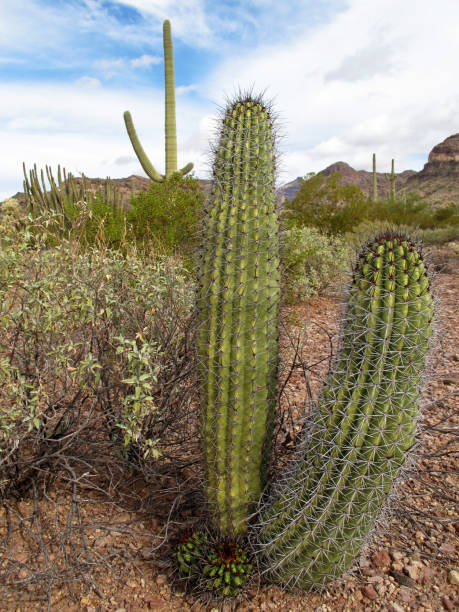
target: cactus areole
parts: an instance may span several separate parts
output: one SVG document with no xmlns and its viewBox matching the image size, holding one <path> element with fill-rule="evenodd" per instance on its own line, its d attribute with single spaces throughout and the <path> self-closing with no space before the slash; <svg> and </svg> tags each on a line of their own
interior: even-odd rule
<svg viewBox="0 0 459 612">
<path fill-rule="evenodd" d="M 239 535 L 247 530 L 249 516 L 258 502 L 264 482 L 273 426 L 278 352 L 277 325 L 280 290 L 279 284 L 278 221 L 275 203 L 275 153 L 271 114 L 261 100 L 247 95 L 229 105 L 223 115 L 213 167 L 213 187 L 205 208 L 200 265 L 198 299 L 199 324 L 198 351 L 200 372 L 201 432 L 206 470 L 206 495 L 215 519 L 216 527 L 222 534 Z"/>
<path fill-rule="evenodd" d="M 281 584 L 306 588 L 327 583 L 338 577 L 350 567 L 374 525 L 414 443 L 425 358 L 432 331 L 433 304 L 423 258 L 408 239 L 387 235 L 371 243 L 361 253 L 350 291 L 347 313 L 345 317 L 340 352 L 310 421 L 308 433 L 295 466 L 280 487 L 271 504 L 261 512 L 259 543 L 265 566 L 273 579 Z"/>
</svg>

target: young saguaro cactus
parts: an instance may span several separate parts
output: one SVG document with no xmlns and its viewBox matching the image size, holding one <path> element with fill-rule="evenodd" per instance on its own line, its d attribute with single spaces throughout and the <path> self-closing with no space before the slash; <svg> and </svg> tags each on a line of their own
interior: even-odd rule
<svg viewBox="0 0 459 612">
<path fill-rule="evenodd" d="M 280 290 L 279 285 L 278 222 L 275 201 L 275 154 L 272 115 L 261 99 L 247 95 L 229 105 L 223 117 L 213 168 L 213 186 L 205 211 L 201 254 L 199 288 L 197 303 L 200 328 L 197 347 L 200 368 L 201 433 L 206 471 L 206 494 L 214 515 L 217 529 L 225 535 L 241 535 L 247 530 L 248 519 L 261 494 L 272 431 L 275 405 L 278 350 L 277 325 Z"/>
<path fill-rule="evenodd" d="M 130 112 L 125 110 L 124 117 L 125 125 L 134 150 L 145 172 L 152 180 L 160 182 L 178 172 L 183 176 L 193 169 L 193 163 L 189 163 L 179 171 L 177 169 L 177 146 L 176 129 L 175 96 L 174 66 L 171 27 L 169 20 L 165 20 L 163 24 L 163 40 L 164 56 L 165 78 L 165 148 L 166 170 L 165 175 L 162 175 L 154 168 L 139 141 Z"/>
<path fill-rule="evenodd" d="M 418 403 L 426 352 L 432 331 L 433 303 L 422 257 L 409 240 L 402 237 L 386 235 L 368 245 L 360 256 L 350 293 L 339 356 L 312 416 L 307 436 L 295 466 L 274 495 L 271 505 L 262 510 L 258 535 L 260 549 L 267 571 L 280 584 L 306 588 L 324 584 L 338 577 L 349 568 L 374 525 L 414 443 L 418 411 Z"/>
</svg>

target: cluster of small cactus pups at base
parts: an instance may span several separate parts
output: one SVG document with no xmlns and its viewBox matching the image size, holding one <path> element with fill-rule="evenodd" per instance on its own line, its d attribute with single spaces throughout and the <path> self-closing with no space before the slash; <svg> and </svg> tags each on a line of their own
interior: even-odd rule
<svg viewBox="0 0 459 612">
<path fill-rule="evenodd" d="M 238 596 L 249 579 L 252 569 L 252 565 L 245 550 L 233 539 L 227 538 L 214 545 L 207 555 L 206 563 L 203 568 L 203 573 L 208 590 L 212 591 L 217 596 Z"/>
<path fill-rule="evenodd" d="M 200 567 L 205 556 L 208 545 L 208 537 L 204 532 L 187 530 L 180 538 L 173 550 L 173 558 L 180 577 L 187 578 L 195 577 L 200 571 Z"/>
<path fill-rule="evenodd" d="M 215 541 L 204 532 L 187 530 L 181 536 L 173 548 L 173 555 L 174 563 L 179 579 L 184 580 L 190 585 L 198 589 L 202 589 L 216 597 L 236 596 L 240 594 L 247 583 L 252 571 L 252 566 L 247 553 L 241 543 L 232 538 L 225 538 Z"/>
</svg>

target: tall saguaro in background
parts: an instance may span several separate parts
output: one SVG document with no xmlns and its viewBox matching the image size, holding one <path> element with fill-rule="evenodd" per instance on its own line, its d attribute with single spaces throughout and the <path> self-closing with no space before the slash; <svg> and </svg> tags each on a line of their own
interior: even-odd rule
<svg viewBox="0 0 459 612">
<path fill-rule="evenodd" d="M 392 159 L 391 166 L 391 197 L 392 201 L 395 201 L 396 197 L 395 177 L 394 163 L 394 159 Z"/>
<path fill-rule="evenodd" d="M 125 125 L 134 150 L 146 174 L 153 180 L 160 182 L 179 172 L 182 176 L 191 171 L 193 167 L 193 163 L 189 163 L 180 170 L 177 170 L 177 149 L 176 126 L 175 101 L 175 89 L 174 68 L 173 49 L 170 20 L 165 20 L 163 24 L 163 40 L 164 56 L 165 78 L 165 174 L 163 175 L 158 172 L 151 163 L 142 146 L 138 138 L 131 115 L 129 111 L 125 111 L 124 116 Z"/>
<path fill-rule="evenodd" d="M 373 153 L 373 181 L 372 198 L 372 202 L 376 202 L 378 198 L 377 188 L 376 167 L 376 155 L 377 154 Z"/>
</svg>

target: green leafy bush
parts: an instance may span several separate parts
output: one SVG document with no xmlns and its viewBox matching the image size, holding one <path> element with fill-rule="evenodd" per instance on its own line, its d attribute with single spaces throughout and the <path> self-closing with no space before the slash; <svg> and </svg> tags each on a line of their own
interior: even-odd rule
<svg viewBox="0 0 459 612">
<path fill-rule="evenodd" d="M 140 464 L 154 460 L 161 452 L 167 429 L 184 420 L 185 399 L 192 362 L 189 345 L 194 288 L 182 266 L 171 258 L 151 256 L 144 262 L 131 252 L 125 256 L 113 250 L 90 248 L 83 251 L 70 242 L 48 248 L 45 219 L 41 228 L 29 226 L 3 243 L 0 253 L 0 478 L 3 493 L 8 487 L 17 488 L 42 466 L 62 454 L 61 440 L 69 453 L 85 427 L 100 443 L 113 444 L 126 456 Z"/>
<path fill-rule="evenodd" d="M 443 206 L 432 206 L 425 202 L 417 193 L 411 193 L 399 199 L 393 200 L 380 200 L 376 202 L 369 208 L 367 218 L 370 219 L 390 222 L 396 225 L 410 226 L 425 229 L 459 225 L 459 206 L 454 204 L 450 204 Z"/>
<path fill-rule="evenodd" d="M 282 276 L 284 285 L 283 294 L 285 299 L 290 302 L 307 298 L 324 291 L 333 284 L 342 281 L 349 267 L 351 259 L 351 249 L 342 238 L 327 235 L 312 227 L 294 228 L 282 232 L 282 238 L 281 257 L 283 272 Z"/>
<path fill-rule="evenodd" d="M 25 215 L 17 200 L 13 198 L 4 200 L 0 205 L 0 235 L 10 234 L 16 232 L 23 224 Z"/>
<path fill-rule="evenodd" d="M 301 178 L 301 186 L 295 197 L 290 201 L 284 203 L 284 214 L 285 222 L 288 227 L 299 227 L 310 226 L 315 227 L 324 232 L 331 234 L 343 233 L 350 230 L 367 216 L 370 204 L 366 196 L 358 186 L 346 185 L 341 184 L 342 175 L 338 173 L 334 173 L 325 179 L 320 173 L 306 180 Z"/>
<path fill-rule="evenodd" d="M 123 248 L 129 240 L 130 233 L 126 221 L 126 212 L 120 207 L 116 207 L 106 202 L 99 193 L 87 202 L 83 201 L 74 202 L 66 201 L 65 210 L 70 222 L 69 238 L 78 239 L 81 244 L 88 246 L 95 246 L 99 244 L 116 249 Z"/>
<path fill-rule="evenodd" d="M 334 173 L 325 179 L 321 174 L 311 176 L 307 179 L 302 179 L 300 188 L 295 197 L 284 204 L 284 217 L 287 227 L 297 227 L 312 226 L 328 234 L 342 234 L 353 232 L 364 223 L 374 224 L 386 223 L 392 226 L 400 226 L 427 229 L 459 226 L 459 205 L 451 204 L 443 206 L 431 206 L 414 192 L 397 199 L 381 199 L 375 202 L 370 201 L 358 186 L 342 185 L 340 173 Z"/>
<path fill-rule="evenodd" d="M 191 177 L 182 177 L 175 175 L 162 182 L 152 182 L 148 192 L 142 192 L 133 198 L 131 207 L 127 213 L 127 222 L 132 228 L 133 235 L 138 245 L 151 244 L 164 250 L 166 254 L 171 255 L 177 253 L 189 259 L 196 243 L 198 212 L 205 198 L 197 180 Z"/>
</svg>

